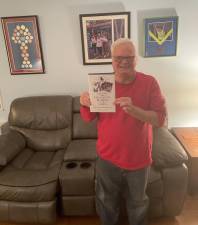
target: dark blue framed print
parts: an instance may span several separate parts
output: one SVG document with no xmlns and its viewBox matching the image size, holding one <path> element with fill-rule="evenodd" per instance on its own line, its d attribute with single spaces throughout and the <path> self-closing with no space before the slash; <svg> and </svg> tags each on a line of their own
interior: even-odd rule
<svg viewBox="0 0 198 225">
<path fill-rule="evenodd" d="M 172 17 L 152 18 L 145 19 L 145 49 L 144 56 L 147 57 L 152 57 L 171 56 L 176 56 L 177 46 L 177 38 L 178 22 L 178 18 L 179 17 L 176 16 Z"/>
<path fill-rule="evenodd" d="M 26 74 L 37 74 L 44 73 L 44 65 L 40 37 L 38 23 L 38 16 L 20 16 L 18 17 L 5 17 L 1 18 L 2 25 L 3 29 L 7 52 L 11 75 Z"/>
</svg>

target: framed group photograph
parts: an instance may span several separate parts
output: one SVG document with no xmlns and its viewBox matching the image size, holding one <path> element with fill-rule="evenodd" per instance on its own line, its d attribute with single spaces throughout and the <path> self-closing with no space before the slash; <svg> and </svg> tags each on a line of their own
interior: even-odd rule
<svg viewBox="0 0 198 225">
<path fill-rule="evenodd" d="M 40 36 L 38 22 L 38 16 L 21 16 L 19 17 L 2 17 L 1 19 L 4 35 L 7 52 L 11 75 L 26 74 L 36 74 L 45 73 L 44 66 Z"/>
<path fill-rule="evenodd" d="M 147 57 L 151 57 L 170 56 L 176 56 L 177 46 L 177 38 L 178 22 L 178 18 L 179 17 L 176 16 L 172 17 L 152 18 L 145 19 L 145 51 L 144 56 Z"/>
<path fill-rule="evenodd" d="M 120 38 L 130 38 L 130 12 L 116 12 L 117 13 L 82 14 L 80 15 L 80 19 L 81 39 L 82 43 L 83 63 L 84 65 L 109 64 L 112 62 L 111 57 L 111 44 L 115 41 Z"/>
</svg>

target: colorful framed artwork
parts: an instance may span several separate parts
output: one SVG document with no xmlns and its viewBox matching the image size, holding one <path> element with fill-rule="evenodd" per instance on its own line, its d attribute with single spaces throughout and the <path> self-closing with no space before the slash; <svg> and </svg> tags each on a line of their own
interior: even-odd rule
<svg viewBox="0 0 198 225">
<path fill-rule="evenodd" d="M 38 22 L 38 16 L 22 16 L 18 17 L 5 17 L 1 18 L 5 41 L 7 52 L 11 75 L 28 74 L 38 74 L 45 73 L 43 58 L 42 51 L 40 36 Z"/>
<path fill-rule="evenodd" d="M 82 43 L 83 63 L 85 65 L 108 64 L 112 63 L 111 56 L 111 44 L 116 40 L 120 38 L 130 38 L 130 12 L 116 12 L 117 13 L 82 14 L 80 16 L 81 39 Z"/>
<path fill-rule="evenodd" d="M 145 19 L 145 51 L 144 56 L 147 57 L 151 57 L 170 56 L 176 56 L 177 46 L 177 38 L 178 22 L 178 18 L 179 17 L 175 16 L 173 17 L 153 18 Z"/>
</svg>

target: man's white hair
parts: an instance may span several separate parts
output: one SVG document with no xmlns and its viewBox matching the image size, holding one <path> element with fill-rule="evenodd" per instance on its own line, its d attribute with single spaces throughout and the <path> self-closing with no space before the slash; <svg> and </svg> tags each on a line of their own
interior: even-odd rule
<svg viewBox="0 0 198 225">
<path fill-rule="evenodd" d="M 127 44 L 131 45 L 131 47 L 135 49 L 135 47 L 133 43 L 130 39 L 126 38 L 121 38 L 119 39 L 118 39 L 114 42 L 112 43 L 111 48 L 111 55 L 113 53 L 114 49 L 118 47 L 118 46 L 123 44 Z"/>
</svg>

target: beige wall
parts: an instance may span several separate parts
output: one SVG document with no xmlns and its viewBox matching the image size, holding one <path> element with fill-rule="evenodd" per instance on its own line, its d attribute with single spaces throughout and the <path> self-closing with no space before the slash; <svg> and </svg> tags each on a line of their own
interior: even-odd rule
<svg viewBox="0 0 198 225">
<path fill-rule="evenodd" d="M 82 65 L 82 59 L 81 44 L 79 24 L 79 14 L 88 13 L 95 13 L 123 11 L 131 11 L 131 36 L 137 46 L 138 46 L 141 39 L 138 35 L 138 12 L 143 11 L 161 9 L 174 8 L 179 18 L 178 41 L 178 52 L 177 57 L 145 58 L 139 56 L 139 63 L 137 69 L 146 73 L 153 74 L 159 81 L 167 100 L 169 119 L 169 126 L 198 126 L 198 31 L 197 27 L 198 15 L 198 0 L 148 0 L 124 0 L 118 1 L 108 0 L 75 0 L 71 1 L 61 0 L 20 0 L 16 1 L 12 0 L 0 0 L 0 16 L 15 16 L 38 15 L 40 27 L 44 58 L 46 70 L 46 74 L 36 75 L 26 75 L 10 76 L 6 50 L 2 30 L 0 26 L 0 88 L 3 100 L 5 110 L 0 112 L 0 121 L 6 121 L 9 110 L 10 102 L 17 97 L 36 95 L 66 94 L 79 95 L 82 91 L 87 89 L 87 73 L 94 72 L 112 72 L 111 65 L 104 65 L 86 66 Z"/>
</svg>

